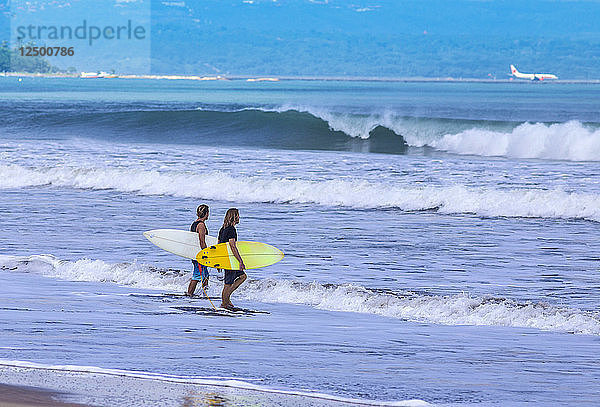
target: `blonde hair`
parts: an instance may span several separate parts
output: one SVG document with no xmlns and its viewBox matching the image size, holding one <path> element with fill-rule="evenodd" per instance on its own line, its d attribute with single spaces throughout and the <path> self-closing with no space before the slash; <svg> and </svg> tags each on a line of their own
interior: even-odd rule
<svg viewBox="0 0 600 407">
<path fill-rule="evenodd" d="M 203 218 L 209 212 L 209 208 L 208 205 L 204 204 L 202 204 L 198 206 L 196 211 L 198 218 Z"/>
<path fill-rule="evenodd" d="M 239 218 L 239 212 L 237 208 L 231 208 L 229 209 L 228 209 L 224 218 L 223 227 L 234 226 L 236 222 Z"/>
</svg>

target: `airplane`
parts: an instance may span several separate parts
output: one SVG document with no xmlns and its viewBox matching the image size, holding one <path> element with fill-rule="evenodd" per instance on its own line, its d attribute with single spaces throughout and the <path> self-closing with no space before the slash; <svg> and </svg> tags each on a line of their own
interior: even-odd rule
<svg viewBox="0 0 600 407">
<path fill-rule="evenodd" d="M 557 75 L 544 73 L 545 74 L 533 73 L 534 74 L 526 73 L 522 73 L 517 70 L 514 65 L 510 65 L 511 73 L 514 77 L 521 79 L 537 80 L 542 81 L 546 79 L 558 79 Z"/>
</svg>

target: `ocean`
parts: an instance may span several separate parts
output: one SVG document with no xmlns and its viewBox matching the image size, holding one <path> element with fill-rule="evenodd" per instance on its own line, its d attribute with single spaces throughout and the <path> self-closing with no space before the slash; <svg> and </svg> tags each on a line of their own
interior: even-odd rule
<svg viewBox="0 0 600 407">
<path fill-rule="evenodd" d="M 591 84 L 530 83 L 282 81 L 269 83 L 94 79 L 0 78 L 0 383 L 46 387 L 70 393 L 69 400 L 104 406 L 256 405 L 559 406 L 600 405 L 600 86 Z M 191 262 L 161 250 L 144 239 L 142 231 L 159 228 L 188 229 L 201 202 L 210 205 L 209 233 L 216 236 L 228 207 L 240 208 L 239 239 L 265 242 L 282 249 L 286 258 L 270 267 L 248 271 L 248 279 L 232 297 L 234 305 L 261 312 L 239 315 L 215 314 L 201 291 L 192 299 L 171 295 L 184 293 L 191 275 Z M 218 305 L 223 277 L 212 268 L 208 295 Z"/>
</svg>

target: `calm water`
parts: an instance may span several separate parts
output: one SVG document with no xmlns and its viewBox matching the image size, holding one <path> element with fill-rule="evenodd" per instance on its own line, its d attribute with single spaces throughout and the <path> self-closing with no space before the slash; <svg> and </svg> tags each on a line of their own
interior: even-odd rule
<svg viewBox="0 0 600 407">
<path fill-rule="evenodd" d="M 532 84 L 280 82 L 276 83 L 24 79 L 0 78 L 0 380 L 80 391 L 90 378 L 106 380 L 106 385 L 87 388 L 85 401 L 106 405 L 140 404 L 140 375 L 150 375 L 169 390 L 143 392 L 147 405 L 181 405 L 191 386 L 233 387 L 283 391 L 257 403 L 289 405 L 293 392 L 324 393 L 332 403 L 344 399 L 373 403 L 419 400 L 436 405 L 595 405 L 600 398 L 600 231 L 600 87 L 591 85 Z M 239 239 L 268 242 L 284 250 L 286 258 L 272 267 L 249 271 L 249 280 L 233 295 L 235 305 L 267 312 L 235 317 L 210 314 L 210 302 L 162 295 L 183 292 L 191 275 L 191 263 L 152 246 L 140 233 L 153 228 L 188 229 L 198 203 L 210 204 L 209 231 L 216 235 L 227 207 L 240 208 Z M 218 298 L 222 285 L 213 269 L 209 296 Z M 318 405 L 326 401 L 308 398 L 297 403 Z M 227 397 L 231 406 L 250 402 Z M 65 388 L 65 376 L 75 383 Z"/>
</svg>

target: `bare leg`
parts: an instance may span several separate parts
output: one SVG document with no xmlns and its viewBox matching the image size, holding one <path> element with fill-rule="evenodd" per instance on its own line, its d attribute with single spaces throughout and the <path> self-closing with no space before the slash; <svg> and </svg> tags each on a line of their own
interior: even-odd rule
<svg viewBox="0 0 600 407">
<path fill-rule="evenodd" d="M 222 294 L 222 302 L 221 306 L 222 308 L 226 308 L 231 305 L 230 304 L 230 297 L 232 290 L 232 285 L 230 284 L 224 284 Z"/>
<path fill-rule="evenodd" d="M 226 306 L 230 307 L 234 307 L 230 300 L 230 297 L 233 292 L 245 281 L 247 277 L 246 274 L 244 274 L 236 279 L 232 285 L 228 285 L 227 299 L 227 303 L 225 303 L 225 298 L 223 298 L 223 303 L 228 305 Z"/>
<path fill-rule="evenodd" d="M 190 282 L 189 287 L 188 285 L 187 295 L 191 297 L 193 296 L 198 282 L 198 280 L 193 280 L 193 278 Z"/>
<path fill-rule="evenodd" d="M 235 280 L 231 288 L 230 294 L 234 292 L 247 278 L 247 274 L 243 274 Z"/>
</svg>

